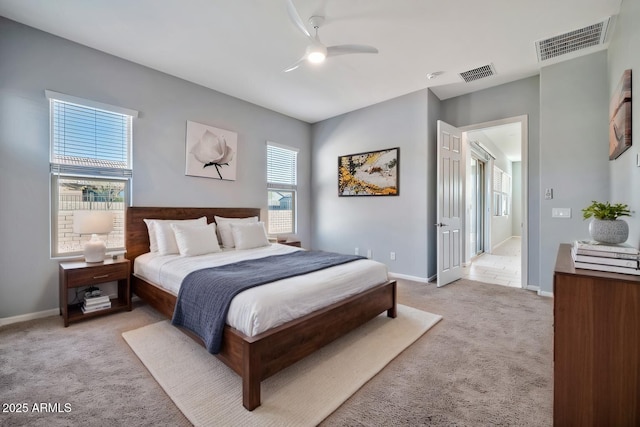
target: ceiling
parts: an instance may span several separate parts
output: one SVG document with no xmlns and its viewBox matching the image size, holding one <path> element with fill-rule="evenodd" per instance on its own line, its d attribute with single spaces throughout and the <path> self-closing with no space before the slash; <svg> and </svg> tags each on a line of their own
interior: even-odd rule
<svg viewBox="0 0 640 427">
<path fill-rule="evenodd" d="M 364 44 L 377 47 L 380 53 L 335 56 L 319 66 L 305 66 L 288 73 L 282 71 L 303 56 L 308 41 L 289 19 L 285 0 L 0 0 L 0 15 L 59 36 L 253 103 L 295 118 L 311 123 L 429 87 L 441 100 L 538 74 L 541 66 L 537 59 L 535 41 L 588 26 L 618 13 L 622 0 L 448 0 L 292 0 L 304 22 L 314 14 L 326 17 L 319 36 L 325 45 Z M 493 65 L 496 75 L 469 83 L 463 81 L 459 73 L 489 64 Z M 547 61 L 544 65 L 605 49 L 615 25 L 610 25 L 606 43 Z M 427 74 L 442 72 L 436 79 L 427 79 Z"/>
<path fill-rule="evenodd" d="M 514 122 L 512 123 L 489 127 L 467 132 L 469 140 L 476 140 L 481 144 L 486 140 L 491 141 L 504 155 L 510 162 L 520 162 L 522 158 L 521 122 Z M 494 155 L 497 153 L 491 153 Z"/>
</svg>

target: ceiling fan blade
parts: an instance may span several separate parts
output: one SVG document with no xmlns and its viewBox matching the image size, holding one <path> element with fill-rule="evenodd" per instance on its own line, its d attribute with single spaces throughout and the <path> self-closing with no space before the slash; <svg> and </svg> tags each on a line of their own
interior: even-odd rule
<svg viewBox="0 0 640 427">
<path fill-rule="evenodd" d="M 312 37 L 309 32 L 306 28 L 297 11 L 292 1 L 293 0 L 287 0 L 287 10 L 290 18 L 293 24 L 306 36 L 311 39 Z"/>
<path fill-rule="evenodd" d="M 306 58 L 306 55 L 301 58 L 295 63 L 291 66 L 283 70 L 283 72 L 288 72 L 292 71 L 296 69 L 305 62 Z"/>
<path fill-rule="evenodd" d="M 327 47 L 327 57 L 348 54 L 367 53 L 374 54 L 378 54 L 378 49 L 374 47 L 365 45 L 357 45 L 349 44 L 347 45 L 341 45 L 331 46 Z"/>
</svg>

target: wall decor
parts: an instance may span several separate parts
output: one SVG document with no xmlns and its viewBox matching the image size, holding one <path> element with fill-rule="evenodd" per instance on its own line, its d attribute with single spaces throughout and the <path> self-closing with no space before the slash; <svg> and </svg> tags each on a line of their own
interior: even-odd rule
<svg viewBox="0 0 640 427">
<path fill-rule="evenodd" d="M 610 104 L 609 139 L 609 159 L 613 160 L 618 157 L 632 145 L 631 132 L 632 127 L 631 110 L 632 89 L 631 86 L 631 68 L 624 71 L 620 81 L 613 94 Z"/>
<path fill-rule="evenodd" d="M 186 140 L 186 175 L 224 180 L 236 180 L 237 149 L 237 133 L 190 121 L 187 121 Z"/>
<path fill-rule="evenodd" d="M 339 156 L 338 161 L 338 196 L 397 196 L 399 192 L 399 148 L 392 148 L 383 150 Z"/>
</svg>

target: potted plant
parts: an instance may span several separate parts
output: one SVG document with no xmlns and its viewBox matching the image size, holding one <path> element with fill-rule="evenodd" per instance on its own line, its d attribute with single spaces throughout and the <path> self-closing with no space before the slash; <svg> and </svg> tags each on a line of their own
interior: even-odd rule
<svg viewBox="0 0 640 427">
<path fill-rule="evenodd" d="M 618 203 L 613 205 L 608 202 L 603 202 L 592 201 L 592 204 L 582 210 L 584 219 L 593 218 L 589 225 L 589 231 L 593 240 L 604 243 L 613 244 L 623 243 L 627 240 L 629 231 L 627 222 L 619 218 L 619 217 L 632 215 L 627 204 Z"/>
</svg>

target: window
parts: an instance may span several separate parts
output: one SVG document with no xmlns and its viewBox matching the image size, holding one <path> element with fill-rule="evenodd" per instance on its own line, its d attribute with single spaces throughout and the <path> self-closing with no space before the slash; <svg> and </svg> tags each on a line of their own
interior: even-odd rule
<svg viewBox="0 0 640 427">
<path fill-rule="evenodd" d="M 267 231 L 270 235 L 292 233 L 296 233 L 296 201 L 297 179 L 297 149 L 278 144 L 271 142 L 267 142 L 267 172 L 268 206 Z"/>
<path fill-rule="evenodd" d="M 510 215 L 511 207 L 511 176 L 507 174 L 499 168 L 494 166 L 493 183 L 493 216 L 506 216 Z"/>
<path fill-rule="evenodd" d="M 101 237 L 105 240 L 108 250 L 124 250 L 124 213 L 126 204 L 130 198 L 129 193 L 132 170 L 131 152 L 132 136 L 132 119 L 138 115 L 136 111 L 100 103 L 46 90 L 46 95 L 50 102 L 50 159 L 51 181 L 51 253 L 53 257 L 76 255 L 82 253 L 83 246 L 90 236 L 73 233 L 73 220 L 75 212 L 97 210 L 114 212 L 113 232 Z"/>
</svg>

